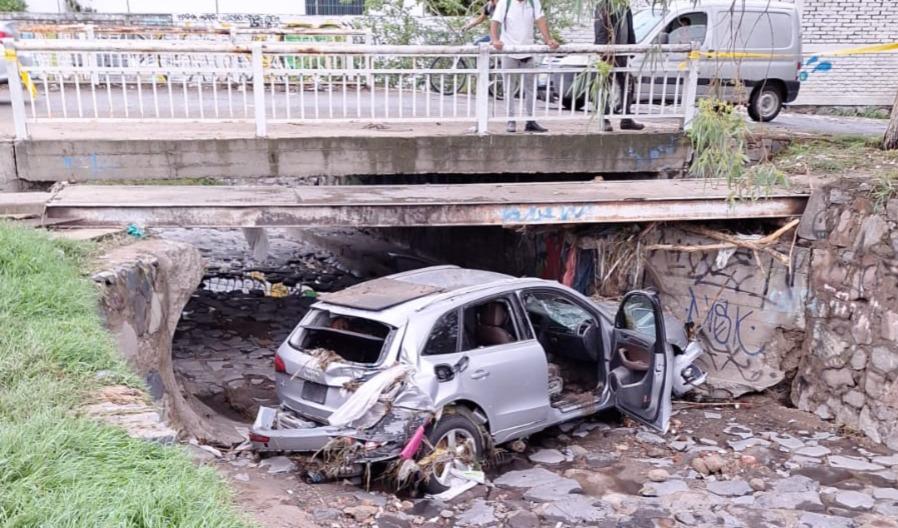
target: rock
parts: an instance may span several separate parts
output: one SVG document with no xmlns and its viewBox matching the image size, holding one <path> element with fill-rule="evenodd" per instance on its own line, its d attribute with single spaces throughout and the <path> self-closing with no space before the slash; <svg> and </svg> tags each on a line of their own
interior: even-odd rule
<svg viewBox="0 0 898 528">
<path fill-rule="evenodd" d="M 603 508 L 595 506 L 593 503 L 596 499 L 580 496 L 573 496 L 544 505 L 540 508 L 540 516 L 546 521 L 552 523 L 560 523 L 564 526 L 568 526 L 580 523 L 597 523 L 608 516 L 609 511 Z"/>
<path fill-rule="evenodd" d="M 646 431 L 641 431 L 637 433 L 636 438 L 639 442 L 654 444 L 664 444 L 665 440 L 660 436 L 654 433 Z"/>
<path fill-rule="evenodd" d="M 831 453 L 831 450 L 823 446 L 805 446 L 794 451 L 796 455 L 819 458 L 827 455 Z"/>
<path fill-rule="evenodd" d="M 290 472 L 296 469 L 295 463 L 292 460 L 285 456 L 278 456 L 265 459 L 260 463 L 260 467 L 268 467 L 268 474 L 277 474 Z"/>
<path fill-rule="evenodd" d="M 710 471 L 703 458 L 699 457 L 695 457 L 691 462 L 691 466 L 694 470 L 700 474 L 705 475 L 709 475 Z"/>
<path fill-rule="evenodd" d="M 800 517 L 798 527 L 801 528 L 854 528 L 857 524 L 850 518 L 808 512 L 804 512 Z"/>
<path fill-rule="evenodd" d="M 685 525 L 689 526 L 693 526 L 698 522 L 695 516 L 691 512 L 686 511 L 675 512 L 674 516 L 675 520 Z"/>
<path fill-rule="evenodd" d="M 412 518 L 404 514 L 384 513 L 377 518 L 376 525 L 379 528 L 409 528 L 412 524 L 411 520 Z"/>
<path fill-rule="evenodd" d="M 540 449 L 540 450 L 527 456 L 531 462 L 542 464 L 553 465 L 561 463 L 566 461 L 566 458 L 563 453 L 556 449 Z"/>
<path fill-rule="evenodd" d="M 872 352 L 870 361 L 872 366 L 883 374 L 889 374 L 898 368 L 898 353 L 894 352 L 888 348 L 884 347 L 874 347 Z"/>
<path fill-rule="evenodd" d="M 576 469 L 572 468 L 564 472 L 565 477 L 576 480 L 580 485 L 584 494 L 592 496 L 599 497 L 604 495 L 615 486 L 615 481 L 612 477 L 602 473 L 581 469 Z"/>
<path fill-rule="evenodd" d="M 344 514 L 351 517 L 357 521 L 362 522 L 366 521 L 370 518 L 374 517 L 378 512 L 378 508 L 372 505 L 360 504 L 361 505 L 350 506 L 343 509 Z"/>
<path fill-rule="evenodd" d="M 519 439 L 512 442 L 508 445 L 509 449 L 517 453 L 523 453 L 526 449 L 526 443 L 522 440 Z"/>
<path fill-rule="evenodd" d="M 185 448 L 194 463 L 201 465 L 211 464 L 217 459 L 216 455 L 209 451 L 201 448 L 209 446 L 201 446 L 189 444 Z"/>
<path fill-rule="evenodd" d="M 716 454 L 710 454 L 704 457 L 704 462 L 709 472 L 713 474 L 721 472 L 725 462 L 722 457 Z"/>
<path fill-rule="evenodd" d="M 699 442 L 700 443 L 707 446 L 717 446 L 718 444 L 719 443 L 715 440 L 707 438 L 701 438 L 700 437 Z"/>
<path fill-rule="evenodd" d="M 457 525 L 466 526 L 488 526 L 496 523 L 496 518 L 493 506 L 489 505 L 484 499 L 475 499 L 470 503 L 470 507 L 463 512 L 457 515 L 455 520 Z"/>
<path fill-rule="evenodd" d="M 232 479 L 243 482 L 248 482 L 250 479 L 249 475 L 245 473 L 240 473 L 233 475 Z"/>
<path fill-rule="evenodd" d="M 736 480 L 716 481 L 709 481 L 706 486 L 708 491 L 717 495 L 727 497 L 738 497 L 752 493 L 752 487 L 745 481 L 741 479 L 734 479 Z"/>
<path fill-rule="evenodd" d="M 857 390 L 851 390 L 843 396 L 843 400 L 846 404 L 858 409 L 864 406 L 866 399 L 863 393 Z"/>
<path fill-rule="evenodd" d="M 342 514 L 340 510 L 333 508 L 314 508 L 311 513 L 313 518 L 317 521 L 330 521 L 338 519 Z"/>
<path fill-rule="evenodd" d="M 729 425 L 722 430 L 726 434 L 739 437 L 742 441 L 753 437 L 754 436 L 751 430 L 745 427 L 738 425 Z"/>
<path fill-rule="evenodd" d="M 898 454 L 893 454 L 888 456 L 876 456 L 872 458 L 872 462 L 886 466 L 898 466 Z"/>
<path fill-rule="evenodd" d="M 663 497 L 675 493 L 689 490 L 688 486 L 685 481 L 677 479 L 673 480 L 668 480 L 664 482 L 650 482 L 645 484 L 640 491 L 639 494 L 646 497 Z"/>
<path fill-rule="evenodd" d="M 574 444 L 568 447 L 568 450 L 575 459 L 579 459 L 584 458 L 590 453 L 587 449 L 579 445 Z"/>
<path fill-rule="evenodd" d="M 563 499 L 572 493 L 582 493 L 582 488 L 577 480 L 556 476 L 556 480 L 531 488 L 525 492 L 524 499 L 536 502 L 550 502 Z"/>
<path fill-rule="evenodd" d="M 828 386 L 834 389 L 840 389 L 846 387 L 852 387 L 855 385 L 851 370 L 843 368 L 844 369 L 826 369 L 823 373 L 823 380 Z"/>
<path fill-rule="evenodd" d="M 538 516 L 530 511 L 524 510 L 517 510 L 508 514 L 505 520 L 507 528 L 539 528 L 540 524 Z"/>
<path fill-rule="evenodd" d="M 830 466 L 834 468 L 845 469 L 856 471 L 877 471 L 885 469 L 885 467 L 881 465 L 872 463 L 863 458 L 837 455 L 827 457 L 827 461 Z"/>
<path fill-rule="evenodd" d="M 668 471 L 659 468 L 650 470 L 647 474 L 648 479 L 653 482 L 663 482 L 669 479 L 670 475 Z"/>
<path fill-rule="evenodd" d="M 768 447 L 772 444 L 768 441 L 760 438 L 751 437 L 746 439 L 735 441 L 728 441 L 727 443 L 735 452 L 740 452 L 750 448 L 758 446 L 764 447 Z"/>
<path fill-rule="evenodd" d="M 874 488 L 873 493 L 873 497 L 877 500 L 889 500 L 893 501 L 898 502 L 898 489 L 894 488 Z"/>
<path fill-rule="evenodd" d="M 886 516 L 893 518 L 898 518 L 898 503 L 894 502 L 882 502 L 884 503 L 879 503 L 874 506 L 874 511 L 878 514 Z"/>
<path fill-rule="evenodd" d="M 454 512 L 449 509 L 445 509 L 440 511 L 440 517 L 447 519 L 454 517 Z"/>
<path fill-rule="evenodd" d="M 777 509 L 819 511 L 823 511 L 823 505 L 819 497 L 819 493 L 810 491 L 790 493 L 778 493 L 774 491 L 759 493 L 756 499 L 755 506 L 762 509 Z"/>
<path fill-rule="evenodd" d="M 763 479 L 759 478 L 753 478 L 749 480 L 749 486 L 755 491 L 764 491 L 766 488 L 766 484 Z"/>
<path fill-rule="evenodd" d="M 674 450 L 680 452 L 684 451 L 694 443 L 691 441 L 673 441 L 669 443 L 669 447 Z"/>
<path fill-rule="evenodd" d="M 772 486 L 773 493 L 787 493 L 816 492 L 820 490 L 820 485 L 816 480 L 800 475 L 796 475 L 781 480 L 775 481 Z"/>
<path fill-rule="evenodd" d="M 801 440 L 790 435 L 786 434 L 781 435 L 773 432 L 770 436 L 770 440 L 771 440 L 780 446 L 791 451 L 804 447 L 806 445 Z"/>
<path fill-rule="evenodd" d="M 522 489 L 534 487 L 553 482 L 561 478 L 559 475 L 543 468 L 531 468 L 533 469 L 510 471 L 502 475 L 493 482 L 498 486 L 502 487 Z"/>
<path fill-rule="evenodd" d="M 705 411 L 703 416 L 707 419 L 713 419 L 718 420 L 722 418 L 722 415 L 719 413 Z"/>
<path fill-rule="evenodd" d="M 846 490 L 841 490 L 833 498 L 834 504 L 853 510 L 868 510 L 872 508 L 875 502 L 872 496 L 858 491 Z"/>
</svg>

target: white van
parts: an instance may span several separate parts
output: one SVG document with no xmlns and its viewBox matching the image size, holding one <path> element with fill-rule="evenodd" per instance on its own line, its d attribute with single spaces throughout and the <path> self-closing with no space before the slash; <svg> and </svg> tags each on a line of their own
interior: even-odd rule
<svg viewBox="0 0 898 528">
<path fill-rule="evenodd" d="M 650 8 L 634 13 L 634 31 L 637 44 L 685 44 L 697 42 L 703 52 L 709 52 L 699 62 L 698 95 L 712 95 L 734 102 L 746 104 L 750 118 L 757 121 L 771 121 L 778 115 L 784 104 L 796 100 L 799 90 L 799 71 L 801 67 L 801 33 L 800 14 L 795 4 L 764 0 L 675 0 L 666 9 Z M 561 98 L 566 107 L 580 102 L 567 90 Z M 581 56 L 565 58 L 556 65 L 572 66 Z M 572 78 L 554 86 L 574 86 Z M 638 69 L 641 58 L 631 59 L 631 66 Z"/>
</svg>

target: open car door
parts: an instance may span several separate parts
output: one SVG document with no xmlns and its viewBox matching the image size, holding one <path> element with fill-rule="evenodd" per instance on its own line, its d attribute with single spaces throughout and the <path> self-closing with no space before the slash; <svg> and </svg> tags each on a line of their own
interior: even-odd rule
<svg viewBox="0 0 898 528">
<path fill-rule="evenodd" d="M 673 358 L 666 341 L 663 315 L 659 300 L 655 294 L 643 291 L 632 291 L 623 298 L 618 311 L 612 336 L 609 382 L 618 409 L 633 418 L 663 432 L 668 429 L 671 412 L 671 399 Z"/>
</svg>

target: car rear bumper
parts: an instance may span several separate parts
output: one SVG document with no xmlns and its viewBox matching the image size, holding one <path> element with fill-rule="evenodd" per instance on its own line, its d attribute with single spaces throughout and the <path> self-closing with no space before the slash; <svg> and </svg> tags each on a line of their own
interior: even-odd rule
<svg viewBox="0 0 898 528">
<path fill-rule="evenodd" d="M 343 436 L 352 432 L 341 428 L 317 424 L 313 422 L 303 420 L 278 409 L 267 407 L 260 407 L 255 421 L 251 428 L 251 434 L 250 439 L 255 450 L 265 452 L 277 451 L 294 452 L 312 452 L 322 449 L 332 438 Z"/>
<path fill-rule="evenodd" d="M 796 100 L 799 94 L 800 86 L 800 81 L 786 81 L 785 83 L 786 91 L 784 99 L 784 103 L 790 103 Z"/>
</svg>

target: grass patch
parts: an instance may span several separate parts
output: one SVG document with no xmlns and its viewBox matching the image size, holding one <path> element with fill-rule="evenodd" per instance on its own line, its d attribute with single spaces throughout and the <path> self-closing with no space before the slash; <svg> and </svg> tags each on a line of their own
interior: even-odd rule
<svg viewBox="0 0 898 528">
<path fill-rule="evenodd" d="M 802 174 L 823 175 L 853 173 L 865 174 L 876 173 L 898 167 L 898 151 L 883 151 L 880 147 L 881 137 L 849 136 L 847 137 L 819 138 L 805 140 L 801 139 L 794 140 L 785 150 L 776 156 L 773 162 L 778 168 L 788 174 Z"/>
<path fill-rule="evenodd" d="M 898 197 L 898 172 L 893 171 L 891 172 L 884 172 L 874 179 L 872 188 L 870 194 L 873 200 L 876 211 L 881 212 L 885 209 L 889 201 L 893 198 Z"/>
<path fill-rule="evenodd" d="M 103 328 L 97 309 L 97 292 L 91 281 L 80 272 L 86 268 L 93 245 L 53 239 L 41 232 L 19 228 L 0 221 L 0 527 L 91 527 L 98 526 L 135 527 L 239 527 L 245 525 L 230 506 L 228 490 L 211 468 L 196 468 L 182 449 L 157 445 L 129 438 L 121 430 L 77 416 L 74 411 L 100 384 L 95 373 L 106 370 L 103 383 L 141 384 L 118 358 L 111 338 Z"/>
</svg>

